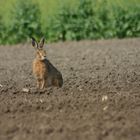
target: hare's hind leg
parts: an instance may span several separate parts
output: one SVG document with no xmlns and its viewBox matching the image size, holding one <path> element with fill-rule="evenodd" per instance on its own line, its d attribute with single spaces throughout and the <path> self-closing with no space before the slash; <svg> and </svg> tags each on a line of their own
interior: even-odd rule
<svg viewBox="0 0 140 140">
<path fill-rule="evenodd" d="M 61 87 L 59 83 L 58 79 L 54 79 L 53 81 L 53 85 L 56 87 L 60 88 Z"/>
</svg>

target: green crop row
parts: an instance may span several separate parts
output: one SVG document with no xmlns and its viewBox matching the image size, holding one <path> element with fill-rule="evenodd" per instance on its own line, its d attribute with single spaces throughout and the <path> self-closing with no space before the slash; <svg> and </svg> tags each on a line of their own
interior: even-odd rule
<svg viewBox="0 0 140 140">
<path fill-rule="evenodd" d="M 16 1 L 16 3 L 11 9 L 9 4 L 9 15 L 7 14 L 8 19 L 6 24 L 6 17 L 3 16 L 4 14 L 0 16 L 0 44 L 13 44 L 23 42 L 30 38 L 32 36 L 39 38 L 44 35 L 48 41 L 69 40 L 95 39 L 121 38 L 130 37 L 140 37 L 140 4 L 137 0 L 133 0 L 133 3 L 129 0 L 125 4 L 125 0 L 116 0 L 115 2 L 112 0 L 81 0 L 77 1 L 73 0 L 72 1 L 68 0 L 62 1 L 64 0 L 51 0 L 53 1 L 47 0 L 39 0 L 41 1 L 35 0 L 30 1 L 20 0 L 20 1 L 12 0 L 13 4 Z"/>
</svg>

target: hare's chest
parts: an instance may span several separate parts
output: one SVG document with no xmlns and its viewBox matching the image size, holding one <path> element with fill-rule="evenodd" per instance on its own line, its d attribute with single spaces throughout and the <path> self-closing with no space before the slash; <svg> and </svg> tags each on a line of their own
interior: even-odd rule
<svg viewBox="0 0 140 140">
<path fill-rule="evenodd" d="M 33 72 L 36 77 L 43 77 L 41 76 L 45 77 L 43 76 L 47 75 L 47 69 L 45 63 L 38 61 L 34 61 L 33 64 Z"/>
</svg>

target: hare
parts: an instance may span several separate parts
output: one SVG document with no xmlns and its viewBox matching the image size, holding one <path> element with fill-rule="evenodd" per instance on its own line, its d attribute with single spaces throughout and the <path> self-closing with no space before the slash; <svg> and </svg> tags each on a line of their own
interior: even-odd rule
<svg viewBox="0 0 140 140">
<path fill-rule="evenodd" d="M 33 62 L 33 73 L 37 81 L 37 88 L 42 89 L 46 87 L 51 86 L 62 87 L 63 83 L 63 80 L 62 75 L 50 62 L 46 57 L 46 50 L 43 49 L 44 44 L 45 40 L 44 38 L 41 39 L 39 43 L 33 38 L 32 39 L 32 46 L 35 48 L 36 52 L 36 57 Z"/>
</svg>

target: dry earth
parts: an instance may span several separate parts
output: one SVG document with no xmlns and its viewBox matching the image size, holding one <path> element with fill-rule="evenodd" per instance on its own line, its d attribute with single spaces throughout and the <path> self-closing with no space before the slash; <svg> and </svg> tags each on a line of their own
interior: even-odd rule
<svg viewBox="0 0 140 140">
<path fill-rule="evenodd" d="M 52 44 L 50 44 L 46 47 L 48 55 L 48 59 L 62 72 L 64 80 L 64 86 L 60 89 L 54 88 L 50 88 L 38 91 L 35 87 L 35 81 L 32 74 L 31 64 L 34 57 L 34 50 L 30 44 L 11 46 L 0 46 L 0 140 L 139 140 L 140 138 L 140 38 L 136 39 L 117 40 L 99 41 L 91 41 L 71 42 Z M 23 91 L 23 87 L 31 90 L 28 92 Z"/>
</svg>

